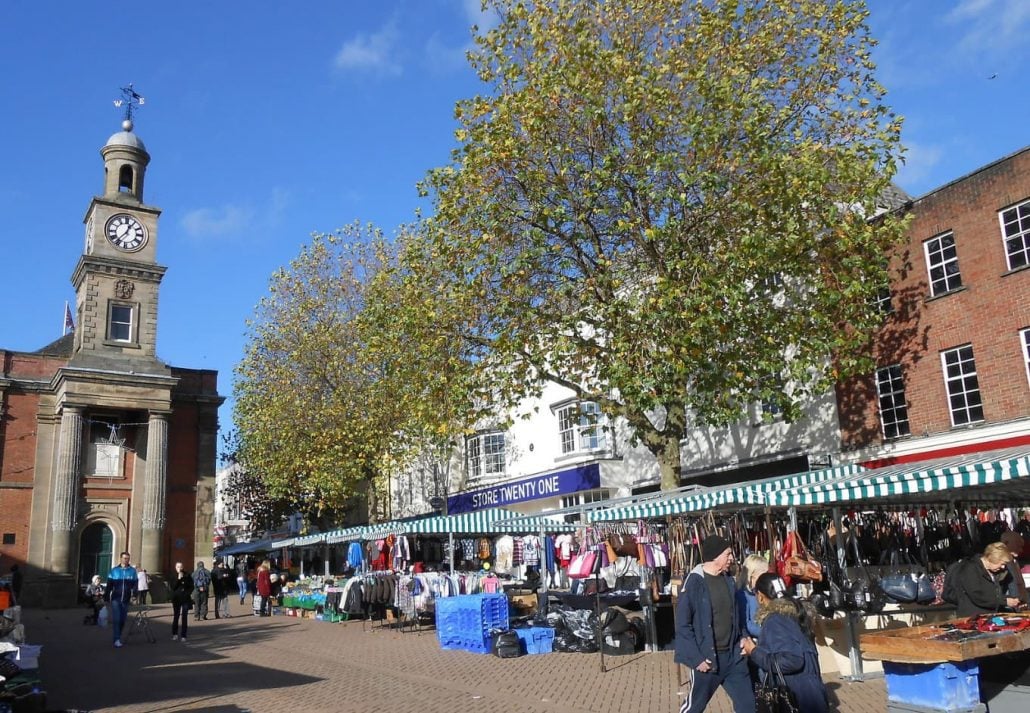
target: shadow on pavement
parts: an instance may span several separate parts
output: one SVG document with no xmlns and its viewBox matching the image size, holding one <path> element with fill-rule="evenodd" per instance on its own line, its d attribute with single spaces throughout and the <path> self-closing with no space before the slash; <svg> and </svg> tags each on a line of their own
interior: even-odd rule
<svg viewBox="0 0 1030 713">
<path fill-rule="evenodd" d="M 145 704 L 148 711 L 209 711 L 221 713 L 241 713 L 247 709 L 225 704 L 221 699 L 217 705 L 203 706 L 205 700 L 215 700 L 238 692 L 295 687 L 323 679 L 227 659 L 218 651 L 276 636 L 279 629 L 292 626 L 286 622 L 253 626 L 248 618 L 240 618 L 236 625 L 216 628 L 191 622 L 188 644 L 171 641 L 170 618 L 159 611 L 151 611 L 150 622 L 158 642 L 149 644 L 140 636 L 124 637 L 126 645 L 119 650 L 112 647 L 110 628 L 82 625 L 81 613 L 73 610 L 29 610 L 23 614 L 28 642 L 43 646 L 40 661 L 40 673 L 51 709 L 63 710 L 98 710 L 110 707 Z"/>
</svg>

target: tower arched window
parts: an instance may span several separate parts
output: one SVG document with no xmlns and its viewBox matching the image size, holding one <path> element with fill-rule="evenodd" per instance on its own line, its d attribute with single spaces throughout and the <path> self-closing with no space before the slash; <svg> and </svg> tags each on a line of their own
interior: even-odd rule
<svg viewBox="0 0 1030 713">
<path fill-rule="evenodd" d="M 132 166 L 128 165 L 123 165 L 119 170 L 119 183 L 118 188 L 119 192 L 134 192 L 134 187 L 133 183 L 134 174 Z"/>
</svg>

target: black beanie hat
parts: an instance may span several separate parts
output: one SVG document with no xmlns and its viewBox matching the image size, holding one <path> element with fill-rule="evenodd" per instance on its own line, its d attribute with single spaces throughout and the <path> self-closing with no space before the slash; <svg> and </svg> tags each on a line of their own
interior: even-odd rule
<svg viewBox="0 0 1030 713">
<path fill-rule="evenodd" d="M 709 562 L 714 560 L 718 557 L 727 549 L 731 546 L 728 540 L 718 535 L 711 535 L 703 541 L 701 549 L 702 559 L 703 562 Z"/>
</svg>

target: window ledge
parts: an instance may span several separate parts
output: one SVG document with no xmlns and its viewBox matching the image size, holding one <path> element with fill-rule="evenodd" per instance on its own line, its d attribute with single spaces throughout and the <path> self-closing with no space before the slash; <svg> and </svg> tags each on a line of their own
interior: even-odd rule
<svg viewBox="0 0 1030 713">
<path fill-rule="evenodd" d="M 912 439 L 913 435 L 910 433 L 889 437 L 885 435 L 882 435 L 882 441 L 885 443 L 897 443 Z"/>
<path fill-rule="evenodd" d="M 109 346 L 130 349 L 141 349 L 141 345 L 137 342 L 129 342 L 105 339 L 102 343 L 106 346 Z"/>
<path fill-rule="evenodd" d="M 953 431 L 959 431 L 972 429 L 983 425 L 987 423 L 987 419 L 982 419 L 970 422 L 963 424 L 957 425 L 953 425 L 950 430 Z"/>
<path fill-rule="evenodd" d="M 930 295 L 924 298 L 924 303 L 927 303 L 953 295 L 967 290 L 969 286 L 963 285 L 959 287 L 936 295 Z"/>
<path fill-rule="evenodd" d="M 1028 264 L 1013 268 L 1001 274 L 1001 277 L 1006 277 L 1015 274 L 1030 270 L 1030 262 Z"/>
<path fill-rule="evenodd" d="M 590 450 L 583 450 L 575 451 L 559 455 L 554 458 L 555 463 L 567 462 L 579 459 L 593 458 L 614 457 L 609 449 L 605 448 Z"/>
</svg>

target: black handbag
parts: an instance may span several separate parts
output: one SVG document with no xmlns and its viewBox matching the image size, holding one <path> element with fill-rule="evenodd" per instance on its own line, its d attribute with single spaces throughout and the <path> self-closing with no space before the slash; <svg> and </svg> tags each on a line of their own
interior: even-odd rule
<svg viewBox="0 0 1030 713">
<path fill-rule="evenodd" d="M 773 668 L 773 672 L 766 672 L 763 678 L 755 688 L 756 704 L 756 713 L 801 713 L 795 696 L 787 685 L 774 656 L 769 656 Z"/>
</svg>

